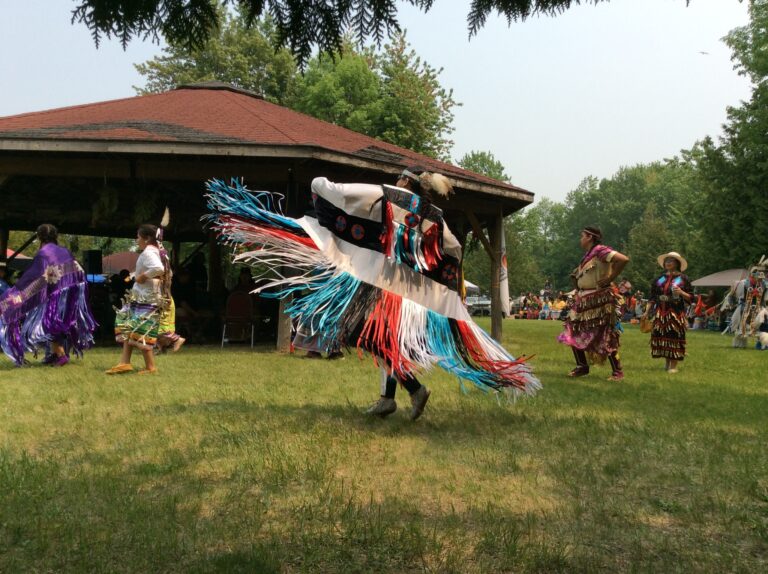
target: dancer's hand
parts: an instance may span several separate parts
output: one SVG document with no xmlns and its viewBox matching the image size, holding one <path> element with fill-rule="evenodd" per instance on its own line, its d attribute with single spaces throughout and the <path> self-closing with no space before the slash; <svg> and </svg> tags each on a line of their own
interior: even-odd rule
<svg viewBox="0 0 768 574">
<path fill-rule="evenodd" d="M 141 273 L 135 277 L 135 280 L 138 284 L 142 284 L 146 282 L 147 278 L 145 274 Z"/>
<path fill-rule="evenodd" d="M 612 281 L 612 279 L 609 275 L 608 277 L 604 277 L 598 280 L 597 285 L 601 288 L 605 288 L 611 285 Z"/>
</svg>

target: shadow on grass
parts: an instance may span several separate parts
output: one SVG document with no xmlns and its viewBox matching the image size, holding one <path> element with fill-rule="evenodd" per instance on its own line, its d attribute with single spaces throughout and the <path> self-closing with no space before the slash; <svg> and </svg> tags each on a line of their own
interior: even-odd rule
<svg viewBox="0 0 768 574">
<path fill-rule="evenodd" d="M 2 521 L 0 525 L 0 570 L 5 572 L 40 571 L 75 572 L 256 572 L 265 574 L 287 570 L 301 572 L 487 572 L 501 567 L 509 571 L 568 572 L 587 570 L 572 558 L 565 542 L 544 540 L 533 530 L 534 524 L 520 516 L 487 509 L 427 516 L 414 502 L 389 497 L 381 501 L 363 500 L 339 482 L 328 480 L 295 501 L 271 501 L 249 492 L 241 483 L 229 482 L 227 492 L 217 498 L 214 485 L 198 482 L 176 467 L 171 481 L 165 488 L 147 480 L 147 473 L 167 473 L 169 469 L 121 469 L 90 471 L 81 468 L 73 475 L 59 462 L 12 455 L 0 450 L 0 465 Z"/>
<path fill-rule="evenodd" d="M 59 462 L 0 452 L 0 513 L 0 567 L 1 571 L 258 573 L 295 572 L 415 572 L 474 573 L 494 572 L 697 571 L 755 571 L 761 556 L 750 552 L 749 540 L 711 539 L 710 529 L 671 529 L 666 522 L 644 520 L 628 506 L 615 505 L 612 500 L 596 501 L 594 507 L 575 506 L 554 511 L 518 512 L 490 505 L 438 512 L 426 509 L 413 496 L 374 498 L 374 493 L 357 493 L 344 482 L 329 476 L 295 496 L 266 497 L 252 491 L 266 477 L 254 476 L 246 483 L 237 475 L 225 487 L 191 477 L 183 464 L 174 468 L 72 469 Z M 675 511 L 667 504 L 659 512 Z"/>
</svg>

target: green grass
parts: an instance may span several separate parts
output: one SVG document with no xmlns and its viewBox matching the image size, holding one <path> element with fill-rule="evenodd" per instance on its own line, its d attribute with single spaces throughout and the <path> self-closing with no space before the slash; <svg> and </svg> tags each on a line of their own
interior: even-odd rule
<svg viewBox="0 0 768 574">
<path fill-rule="evenodd" d="M 177 355 L 159 357 L 160 375 L 107 377 L 101 373 L 118 359 L 117 348 L 99 348 L 65 368 L 14 369 L 7 360 L 0 363 L 0 572 L 724 572 L 765 572 L 768 560 L 768 353 L 729 349 L 730 339 L 710 333 L 689 333 L 689 356 L 677 375 L 666 375 L 660 361 L 651 361 L 646 336 L 631 327 L 623 338 L 626 382 L 607 383 L 607 366 L 576 382 L 563 376 L 572 367 L 570 350 L 555 342 L 558 322 L 506 321 L 504 340 L 513 353 L 537 353 L 533 363 L 546 388 L 537 397 L 508 406 L 478 392 L 463 395 L 452 377 L 438 372 L 423 378 L 434 391 L 424 417 L 415 424 L 407 422 L 408 396 L 399 392 L 401 411 L 386 420 L 369 420 L 361 412 L 378 394 L 378 373 L 369 360 L 313 361 L 243 348 L 185 348 Z"/>
</svg>

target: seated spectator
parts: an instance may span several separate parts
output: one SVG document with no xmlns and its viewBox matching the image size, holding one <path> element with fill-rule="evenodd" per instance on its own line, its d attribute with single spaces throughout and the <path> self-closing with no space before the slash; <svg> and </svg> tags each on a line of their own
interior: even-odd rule
<svg viewBox="0 0 768 574">
<path fill-rule="evenodd" d="M 618 291 L 622 296 L 627 297 L 631 293 L 632 285 L 625 276 L 618 285 Z"/>
<path fill-rule="evenodd" d="M 622 308 L 622 321 L 627 322 L 631 321 L 635 316 L 636 306 L 636 302 L 635 297 L 631 294 L 627 294 Z"/>
<path fill-rule="evenodd" d="M 113 307 L 121 307 L 123 298 L 125 297 L 126 292 L 130 290 L 133 285 L 133 281 L 130 277 L 130 273 L 128 269 L 123 269 L 117 274 L 113 274 L 109 280 L 109 300 Z"/>
<path fill-rule="evenodd" d="M 205 256 L 202 252 L 198 252 L 193 256 L 191 261 L 188 266 L 188 270 L 190 274 L 192 283 L 198 292 L 206 292 L 208 288 L 208 273 L 205 261 Z"/>
<path fill-rule="evenodd" d="M 560 319 L 563 311 L 566 306 L 566 296 L 561 294 L 558 298 L 553 301 L 551 306 L 550 319 Z"/>
<path fill-rule="evenodd" d="M 637 290 L 634 295 L 634 313 L 636 318 L 640 318 L 644 314 L 645 306 L 645 302 L 642 291 Z"/>
<path fill-rule="evenodd" d="M 175 276 L 174 274 L 171 294 L 175 303 L 175 307 L 177 331 L 185 331 L 188 339 L 192 337 L 202 340 L 203 336 L 202 313 L 199 307 L 196 287 L 189 269 L 183 266 Z"/>
<path fill-rule="evenodd" d="M 538 318 L 541 320 L 547 319 L 549 316 L 550 308 L 548 299 L 545 298 L 542 303 L 541 309 L 540 309 Z"/>
<path fill-rule="evenodd" d="M 241 268 L 236 285 L 233 287 L 232 292 L 244 292 L 249 293 L 256 288 L 249 268 Z"/>
</svg>

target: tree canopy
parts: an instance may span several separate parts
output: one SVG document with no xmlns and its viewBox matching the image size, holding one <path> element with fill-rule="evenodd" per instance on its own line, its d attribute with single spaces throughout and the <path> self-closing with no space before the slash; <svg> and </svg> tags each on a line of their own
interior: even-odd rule
<svg viewBox="0 0 768 574">
<path fill-rule="evenodd" d="M 505 182 L 510 182 L 510 177 L 506 174 L 504 166 L 490 151 L 470 151 L 457 161 L 458 165 L 465 169 Z"/>
<path fill-rule="evenodd" d="M 768 0 L 750 0 L 750 22 L 745 26 L 737 28 L 726 36 L 725 41 L 732 50 L 736 71 L 752 80 L 753 90 L 750 99 L 739 106 L 728 109 L 728 120 L 724 127 L 724 134 L 717 143 L 708 137 L 695 149 L 692 156 L 702 176 L 702 207 L 700 215 L 703 236 L 713 259 L 721 266 L 747 266 L 767 251 L 765 240 L 768 235 L 768 202 L 765 197 L 768 183 L 768 76 Z"/>
<path fill-rule="evenodd" d="M 313 49 L 317 48 L 322 52 L 335 52 L 340 50 L 345 36 L 350 34 L 362 44 L 371 39 L 379 44 L 387 37 L 402 30 L 397 17 L 398 0 L 224 0 L 225 4 L 236 6 L 246 15 L 249 25 L 266 16 L 271 17 L 275 24 L 278 45 L 289 47 L 302 66 L 311 57 Z M 218 0 L 80 0 L 73 12 L 72 21 L 84 24 L 90 31 L 97 46 L 103 37 L 117 37 L 125 47 L 133 38 L 165 38 L 168 43 L 193 48 L 201 48 L 221 25 L 221 15 L 218 9 Z M 579 4 L 598 4 L 609 0 L 470 0 L 467 21 L 469 36 L 474 35 L 483 27 L 489 15 L 495 11 L 506 19 L 509 24 L 536 16 L 553 16 Z M 435 0 L 401 0 L 426 12 L 433 6 Z"/>
<path fill-rule="evenodd" d="M 163 49 L 163 55 L 134 66 L 146 80 L 146 86 L 136 88 L 140 94 L 165 92 L 180 85 L 206 81 L 219 81 L 254 92 L 274 103 L 283 104 L 291 90 L 297 75 L 297 69 L 294 59 L 287 49 L 277 47 L 274 37 L 274 27 L 269 20 L 255 22 L 252 27 L 246 27 L 243 14 L 230 14 L 222 10 L 222 23 L 216 34 L 198 49 L 190 49 L 182 45 L 170 45 Z"/>
<path fill-rule="evenodd" d="M 432 67 L 418 56 L 408 43 L 404 33 L 395 35 L 381 50 L 358 50 L 348 39 L 340 52 L 332 55 L 321 54 L 311 57 L 302 75 L 288 49 L 279 48 L 271 20 L 260 21 L 248 28 L 246 15 L 224 13 L 222 28 L 199 49 L 173 45 L 163 49 L 163 55 L 136 66 L 137 71 L 148 80 L 145 86 L 136 88 L 139 93 L 162 92 L 183 84 L 213 80 L 223 81 L 258 93 L 266 99 L 318 118 L 432 157 L 446 160 L 453 143 L 450 138 L 453 128 L 453 108 L 458 105 L 451 90 L 443 87 L 439 81 L 440 70 Z"/>
</svg>

